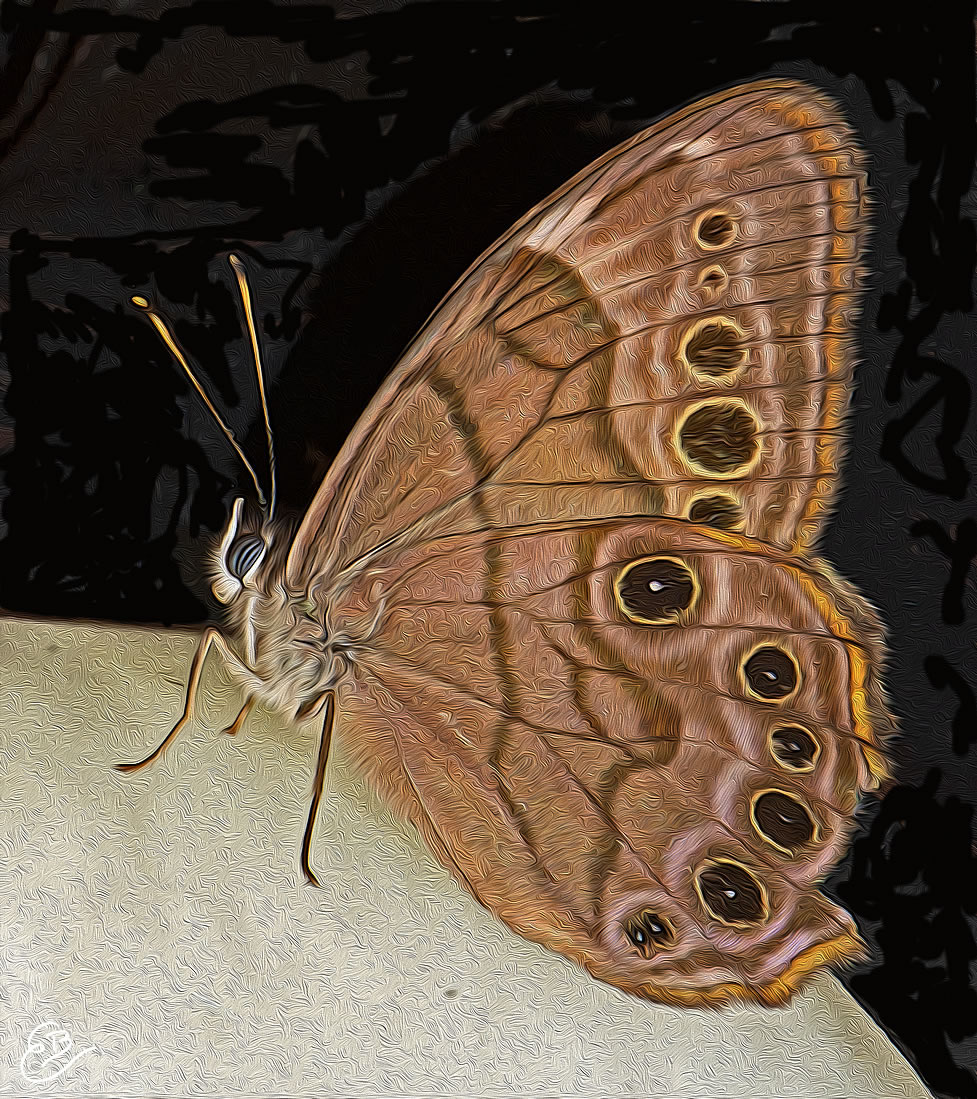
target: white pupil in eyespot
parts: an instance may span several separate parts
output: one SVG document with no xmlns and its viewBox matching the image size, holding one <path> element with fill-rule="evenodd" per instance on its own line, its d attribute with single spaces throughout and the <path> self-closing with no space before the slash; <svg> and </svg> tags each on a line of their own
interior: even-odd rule
<svg viewBox="0 0 977 1099">
<path fill-rule="evenodd" d="M 665 589 L 665 585 L 660 580 L 654 579 L 649 582 L 648 586 L 650 591 L 658 593 Z"/>
<path fill-rule="evenodd" d="M 722 891 L 725 896 L 730 899 L 734 899 L 737 895 L 735 890 L 730 889 Z"/>
</svg>

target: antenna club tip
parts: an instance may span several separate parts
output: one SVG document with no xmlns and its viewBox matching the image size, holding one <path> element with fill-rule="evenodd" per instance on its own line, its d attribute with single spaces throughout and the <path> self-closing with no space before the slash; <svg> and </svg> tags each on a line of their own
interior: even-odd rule
<svg viewBox="0 0 977 1099">
<path fill-rule="evenodd" d="M 144 297 L 136 295 L 130 299 L 133 305 L 141 309 L 150 309 L 150 302 Z"/>
</svg>

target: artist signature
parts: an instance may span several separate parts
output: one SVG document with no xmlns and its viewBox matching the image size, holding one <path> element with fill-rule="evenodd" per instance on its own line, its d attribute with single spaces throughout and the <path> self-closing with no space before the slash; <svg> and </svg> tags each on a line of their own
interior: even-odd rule
<svg viewBox="0 0 977 1099">
<path fill-rule="evenodd" d="M 29 1082 L 42 1085 L 53 1082 L 71 1068 L 83 1057 L 94 1050 L 95 1046 L 84 1047 L 75 1051 L 72 1037 L 64 1027 L 51 1019 L 36 1025 L 27 1036 L 24 1051 L 20 1061 L 20 1073 Z"/>
</svg>

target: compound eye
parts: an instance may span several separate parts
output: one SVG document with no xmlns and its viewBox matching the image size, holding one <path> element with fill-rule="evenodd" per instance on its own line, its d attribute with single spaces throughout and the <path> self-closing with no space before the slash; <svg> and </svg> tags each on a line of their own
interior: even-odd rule
<svg viewBox="0 0 977 1099">
<path fill-rule="evenodd" d="M 226 566 L 230 574 L 238 580 L 243 580 L 263 558 L 267 548 L 265 541 L 258 534 L 248 534 L 236 538 L 232 544 L 226 556 Z"/>
</svg>

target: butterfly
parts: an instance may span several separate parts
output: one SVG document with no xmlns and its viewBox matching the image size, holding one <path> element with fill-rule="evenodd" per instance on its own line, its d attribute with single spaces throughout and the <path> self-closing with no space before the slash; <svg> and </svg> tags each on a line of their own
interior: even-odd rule
<svg viewBox="0 0 977 1099">
<path fill-rule="evenodd" d="M 274 456 L 269 504 L 253 471 L 260 511 L 239 498 L 213 557 L 213 592 L 224 608 L 224 627 L 206 631 L 192 663 L 184 716 L 149 760 L 189 721 L 206 653 L 216 644 L 248 692 L 233 732 L 256 702 L 324 723 L 301 864 L 310 880 L 313 827 L 332 737 L 338 737 L 391 805 L 417 827 L 435 856 L 479 901 L 517 933 L 568 957 L 603 981 L 650 1000 L 692 1006 L 784 1001 L 817 969 L 863 952 L 852 918 L 817 888 L 846 845 L 860 798 L 888 776 L 884 745 L 894 728 L 882 685 L 884 634 L 873 608 L 813 551 L 837 487 L 854 361 L 852 346 L 868 208 L 865 160 L 838 109 L 818 90 L 787 80 L 766 80 L 727 90 L 680 110 L 607 153 L 538 205 L 474 263 L 432 315 L 348 438 L 296 531 L 274 518 Z M 243 265 L 231 257 L 243 298 L 261 383 L 259 350 Z M 137 298 L 191 376 L 164 322 Z"/>
</svg>

